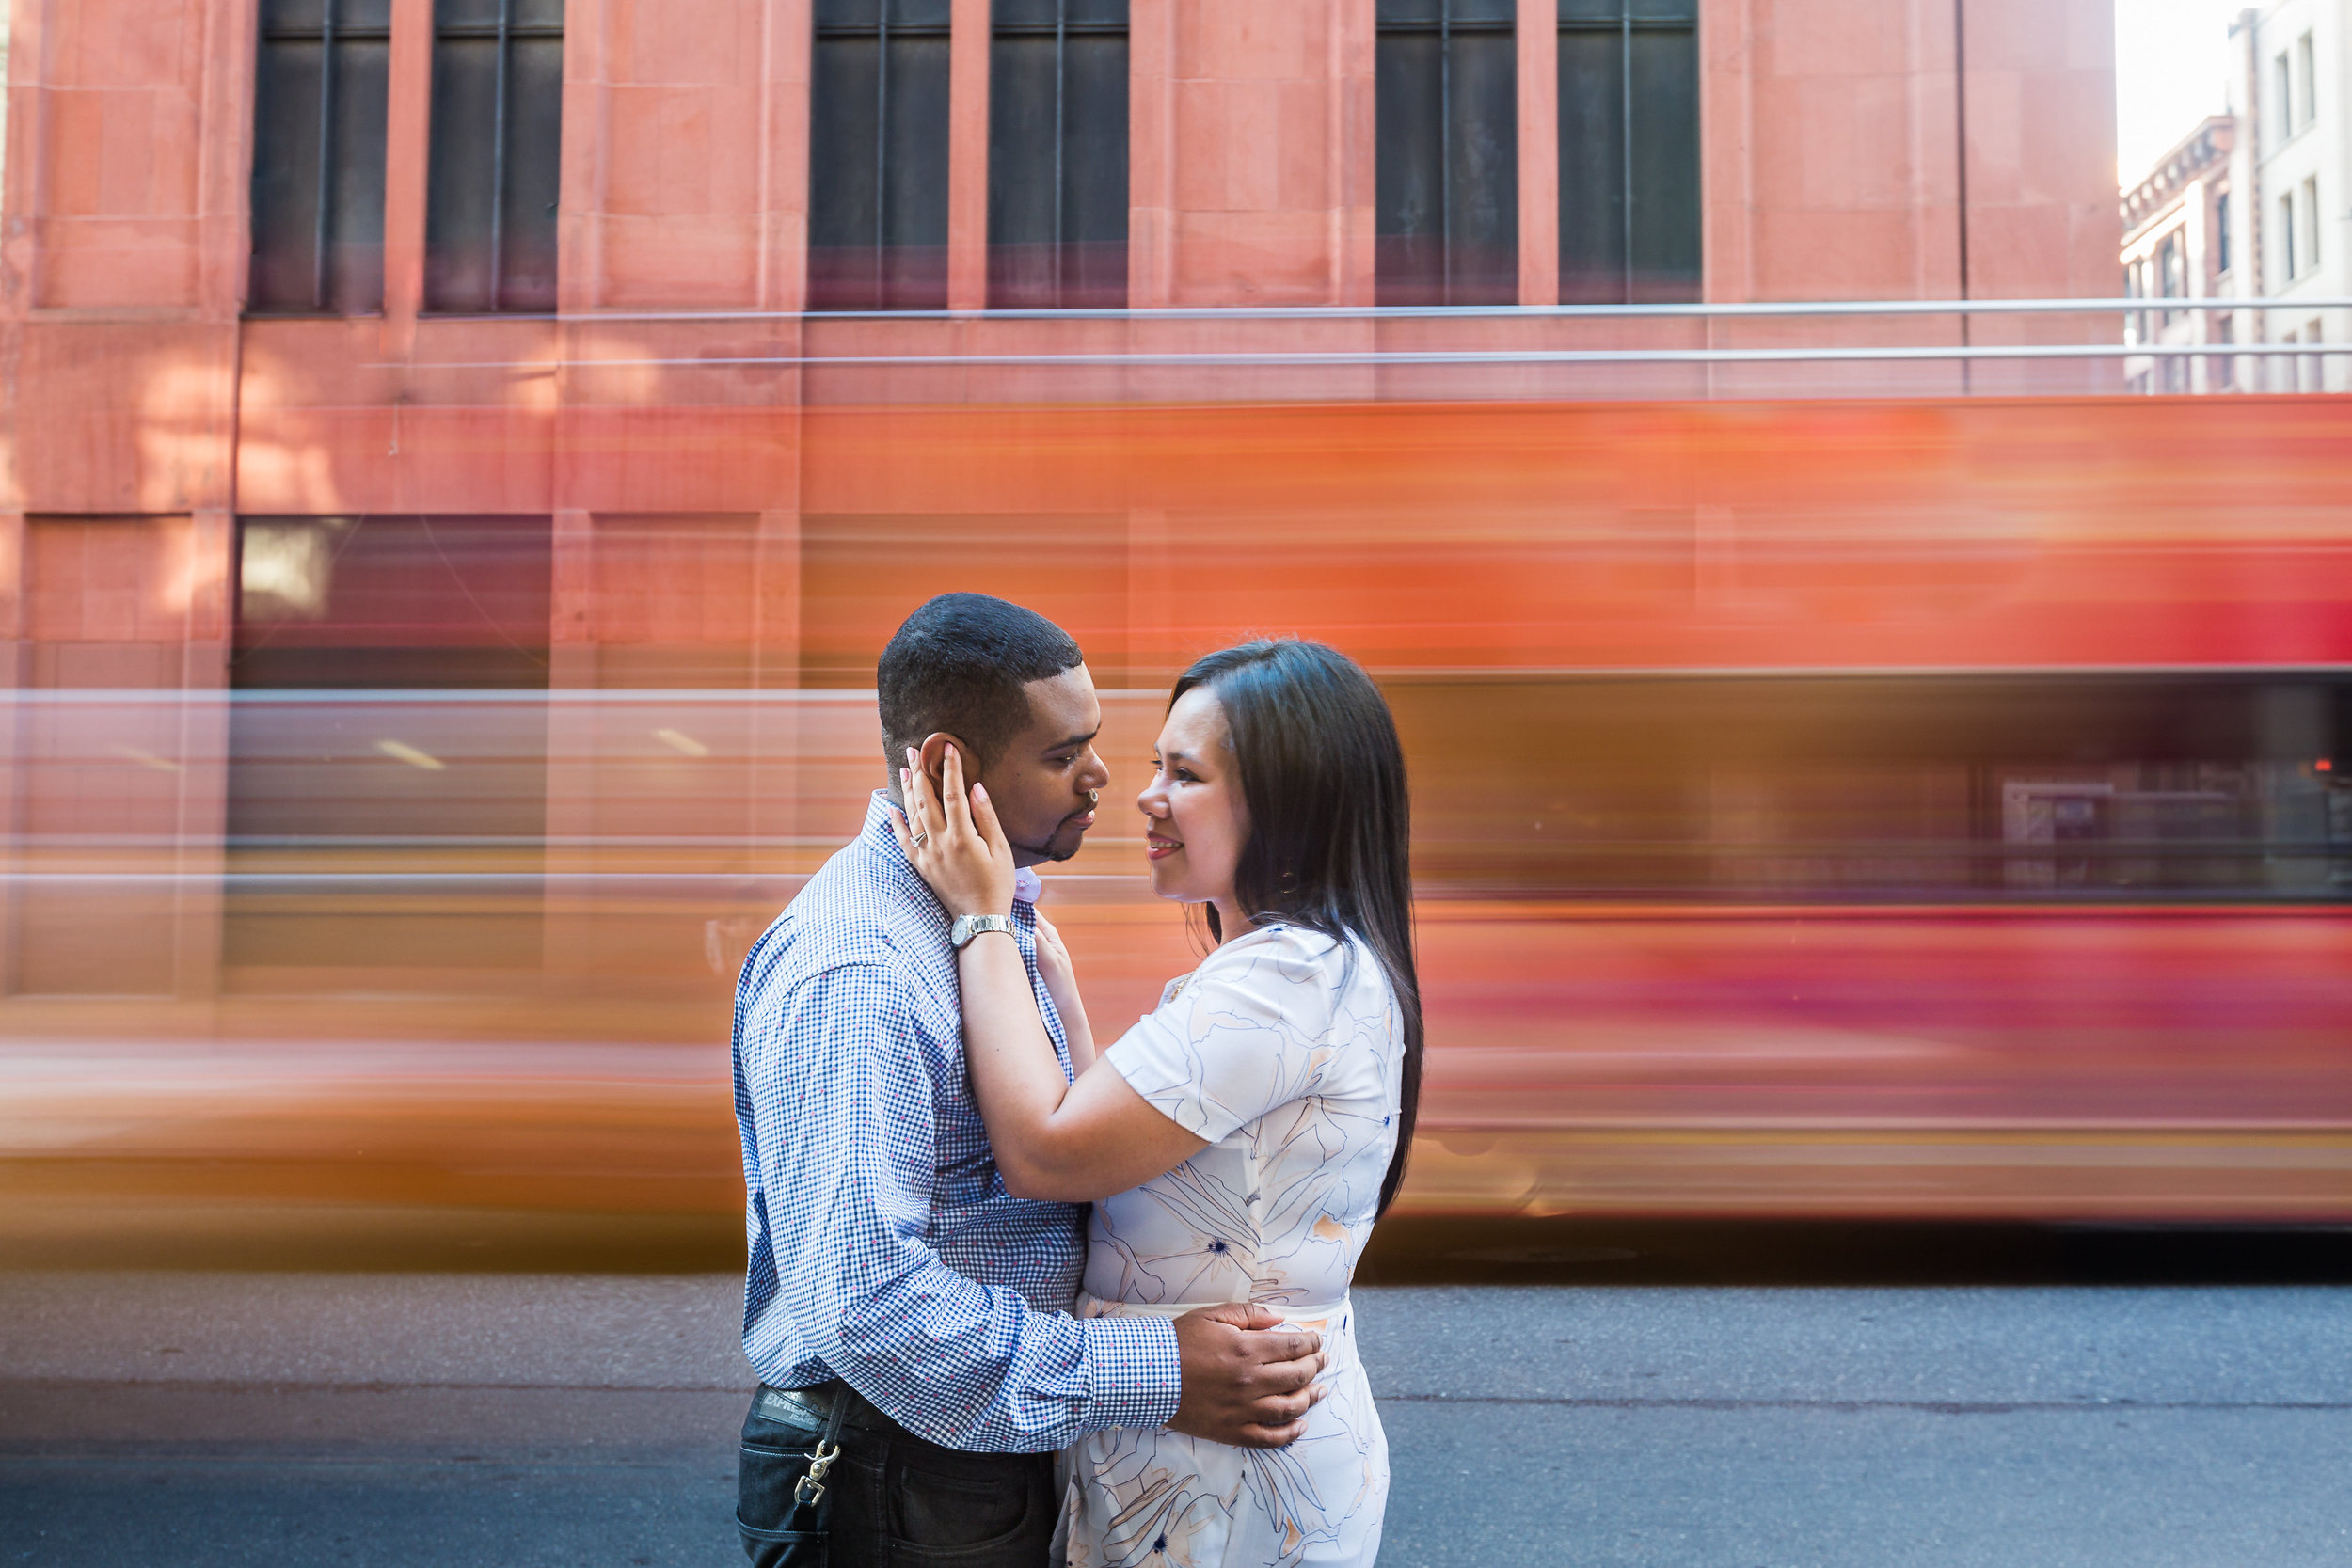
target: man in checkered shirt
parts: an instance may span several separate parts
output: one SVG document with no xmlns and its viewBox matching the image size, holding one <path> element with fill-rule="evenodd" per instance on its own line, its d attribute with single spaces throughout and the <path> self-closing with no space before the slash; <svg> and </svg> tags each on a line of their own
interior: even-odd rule
<svg viewBox="0 0 2352 1568">
<path fill-rule="evenodd" d="M 739 1519 L 747 1553 L 760 1565 L 795 1563 L 793 1490 L 805 1461 L 792 1456 L 840 1405 L 843 1455 L 827 1475 L 832 1568 L 905 1560 L 975 1568 L 1036 1568 L 1046 1561 L 1057 1508 L 1051 1452 L 1091 1430 L 1165 1426 L 1212 1441 L 1274 1447 L 1291 1440 L 1322 1359 L 1314 1335 L 1275 1330 L 1279 1314 L 1240 1303 L 1175 1319 L 1070 1316 L 1084 1260 L 1083 1206 L 1014 1199 L 1000 1180 L 964 1076 L 957 978 L 946 914 L 905 859 L 889 827 L 896 788 L 876 793 L 860 837 L 833 857 L 751 950 L 739 983 L 732 1053 L 748 1201 L 744 1350 L 763 1382 L 744 1428 Z M 956 593 L 928 601 L 898 629 L 877 669 L 887 777 L 911 746 L 935 779 L 951 743 L 985 784 L 1023 867 L 1074 855 L 1109 776 L 1094 748 L 1101 710 L 1076 643 L 1034 611 L 983 595 Z M 1061 1022 L 1036 966 L 1035 873 L 1025 869 L 1012 920 L 1041 1016 L 1068 1071 Z"/>
</svg>

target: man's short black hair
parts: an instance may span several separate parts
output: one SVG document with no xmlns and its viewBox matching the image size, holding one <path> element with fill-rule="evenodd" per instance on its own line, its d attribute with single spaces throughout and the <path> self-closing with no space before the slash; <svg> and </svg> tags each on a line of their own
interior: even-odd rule
<svg viewBox="0 0 2352 1568">
<path fill-rule="evenodd" d="M 894 777 L 906 751 L 935 732 L 953 734 L 973 750 L 976 768 L 993 765 L 1032 718 L 1025 686 L 1082 665 L 1084 657 L 1074 641 L 1057 625 L 1023 606 L 977 593 L 949 593 L 930 599 L 902 622 L 880 657 L 877 673 L 885 757 Z"/>
</svg>

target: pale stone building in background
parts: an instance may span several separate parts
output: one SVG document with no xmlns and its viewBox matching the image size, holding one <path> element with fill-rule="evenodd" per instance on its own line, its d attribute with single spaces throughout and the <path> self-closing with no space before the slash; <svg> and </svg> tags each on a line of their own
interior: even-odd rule
<svg viewBox="0 0 2352 1568">
<path fill-rule="evenodd" d="M 2309 308 L 2142 312 L 2127 324 L 2127 341 L 2319 346 L 2320 353 L 2200 359 L 2144 357 L 2127 363 L 2129 385 L 2145 392 L 2342 390 L 2352 387 L 2352 350 L 2329 353 L 2328 346 L 2352 344 L 2352 312 L 2318 303 L 2352 296 L 2351 120 L 2344 97 L 2352 86 L 2352 0 L 2280 0 L 2241 13 L 2230 32 L 2229 113 L 2206 120 L 2123 192 L 2125 293 L 2153 298 L 2264 298 Z"/>
</svg>

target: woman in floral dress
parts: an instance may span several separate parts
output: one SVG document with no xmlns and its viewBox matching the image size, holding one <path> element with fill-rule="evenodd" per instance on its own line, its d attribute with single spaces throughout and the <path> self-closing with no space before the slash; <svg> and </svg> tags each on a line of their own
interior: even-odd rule
<svg viewBox="0 0 2352 1568">
<path fill-rule="evenodd" d="M 1216 950 L 1122 1037 L 1097 1054 L 1058 935 L 1039 920 L 1040 968 L 1069 1043 L 1075 1083 L 1063 1078 L 1015 943 L 975 937 L 958 954 L 968 1070 L 1007 1188 L 1022 1197 L 1094 1202 L 1080 1315 L 1178 1315 L 1205 1304 L 1253 1301 L 1320 1335 L 1328 1359 L 1314 1405 L 1261 1449 L 1226 1446 L 1164 1430 L 1120 1429 L 1092 1434 L 1071 1450 L 1063 1522 L 1071 1568 L 1251 1568 L 1373 1563 L 1389 1482 L 1386 1442 L 1356 1350 L 1348 1282 L 1373 1225 L 1400 1180 L 1418 1093 L 1422 1028 L 1410 935 L 1406 795 L 1402 753 L 1388 707 L 1362 670 L 1327 646 L 1287 640 L 1246 644 L 1203 658 L 1180 680 L 1140 798 L 1154 892 L 1205 909 Z M 1015 889 L 1010 852 L 982 788 L 964 789 L 961 760 L 950 748 L 936 792 L 918 769 L 901 775 L 914 821 L 898 826 L 903 845 L 951 916 L 1007 913 Z"/>
</svg>

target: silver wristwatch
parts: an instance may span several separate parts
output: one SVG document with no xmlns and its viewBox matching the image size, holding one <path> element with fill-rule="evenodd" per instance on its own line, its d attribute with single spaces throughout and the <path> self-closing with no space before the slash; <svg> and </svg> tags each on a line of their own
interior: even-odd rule
<svg viewBox="0 0 2352 1568">
<path fill-rule="evenodd" d="M 950 933 L 951 945 L 959 951 L 981 933 L 993 931 L 1013 934 L 1014 927 L 1009 915 L 960 915 L 952 923 Z"/>
</svg>

